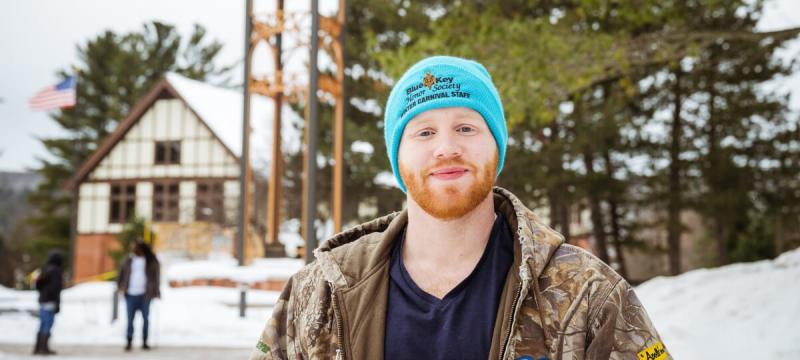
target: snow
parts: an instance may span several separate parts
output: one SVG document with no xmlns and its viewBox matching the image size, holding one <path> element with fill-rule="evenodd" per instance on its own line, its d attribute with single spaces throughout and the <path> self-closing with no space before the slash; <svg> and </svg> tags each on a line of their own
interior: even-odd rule
<svg viewBox="0 0 800 360">
<path fill-rule="evenodd" d="M 162 287 L 162 298 L 151 303 L 150 330 L 152 343 L 156 345 L 226 347 L 250 347 L 256 342 L 278 296 L 278 292 L 251 290 L 247 292 L 248 310 L 244 319 L 238 316 L 239 289 L 231 288 L 197 287 L 179 288 Z M 62 308 L 55 321 L 52 341 L 55 348 L 59 344 L 86 345 L 118 345 L 124 342 L 126 326 L 124 299 L 119 300 L 119 319 L 111 323 L 112 297 L 116 286 L 111 282 L 96 282 L 77 285 L 62 292 Z M 36 293 L 32 291 L 14 291 L 3 288 L 3 294 L 16 293 L 13 298 L 6 297 L 0 298 L 0 309 L 16 308 L 18 312 L 0 314 L 0 343 L 31 343 L 38 328 L 38 319 L 29 313 L 36 309 Z M 137 316 L 134 328 L 140 339 L 141 318 Z"/>
<path fill-rule="evenodd" d="M 242 122 L 243 96 L 241 91 L 219 87 L 190 79 L 175 73 L 167 73 L 166 79 L 184 99 L 189 107 L 198 114 L 229 149 L 237 156 L 241 156 L 242 144 Z M 272 124 L 274 109 L 272 100 L 261 95 L 251 95 L 251 146 L 250 153 L 267 162 L 271 162 Z M 302 144 L 300 130 L 303 119 L 291 109 L 287 104 L 282 107 L 282 148 L 286 151 L 294 153 L 300 150 Z"/>
<path fill-rule="evenodd" d="M 661 335 L 668 350 L 677 359 L 738 358 L 765 359 L 797 359 L 800 352 L 800 269 L 800 248 L 786 253 L 774 260 L 735 264 L 715 269 L 700 269 L 674 277 L 655 278 L 639 286 L 636 291 Z"/>
<path fill-rule="evenodd" d="M 359 153 L 367 154 L 371 154 L 374 153 L 374 149 L 373 145 L 368 142 L 359 140 L 355 140 L 351 145 L 351 151 Z"/>
<path fill-rule="evenodd" d="M 388 188 L 399 188 L 399 185 L 395 177 L 392 172 L 388 171 L 379 172 L 374 178 L 373 181 L 376 185 L 381 185 Z"/>
<path fill-rule="evenodd" d="M 296 272 L 301 269 L 304 264 L 303 259 L 257 259 L 247 266 L 239 267 L 235 258 L 222 259 L 195 261 L 185 262 L 172 265 L 166 273 L 168 281 L 190 281 L 196 279 L 230 279 L 237 283 L 250 284 L 261 281 L 276 280 L 287 280 Z"/>
<path fill-rule="evenodd" d="M 236 288 L 201 286 L 172 288 L 167 285 L 169 280 L 188 280 L 206 278 L 227 278 L 239 283 L 249 284 L 265 280 L 286 280 L 303 266 L 303 260 L 283 258 L 254 260 L 249 266 L 237 267 L 235 258 L 218 256 L 202 261 L 188 261 L 159 254 L 165 274 L 162 278 L 161 297 L 151 304 L 150 327 L 153 344 L 173 346 L 236 347 L 251 347 L 256 341 L 268 318 L 279 295 L 279 291 L 247 290 L 246 296 L 248 308 L 244 319 L 239 317 L 240 290 Z M 90 282 L 77 285 L 63 291 L 61 312 L 57 315 L 53 331 L 53 344 L 88 345 L 118 345 L 124 342 L 126 326 L 124 298 L 119 298 L 119 319 L 111 323 L 113 296 L 116 286 L 113 282 Z M 0 343 L 31 343 L 38 328 L 38 319 L 33 314 L 38 312 L 37 291 L 18 291 L 0 286 Z M 140 331 L 141 318 L 137 316 L 136 331 Z"/>
<path fill-rule="evenodd" d="M 299 233 L 295 232 L 281 232 L 279 234 L 278 241 L 283 244 L 286 252 L 286 255 L 292 257 L 297 257 L 300 255 L 299 251 L 301 247 L 305 246 L 306 241 Z"/>
<path fill-rule="evenodd" d="M 737 358 L 776 359 L 796 359 L 800 349 L 800 302 L 800 286 L 800 248 L 786 253 L 774 260 L 736 264 L 714 269 L 700 269 L 677 276 L 656 278 L 639 286 L 636 290 L 668 349 L 676 359 Z M 238 318 L 239 290 L 234 288 L 200 287 L 173 288 L 163 285 L 161 299 L 154 302 L 151 312 L 151 337 L 154 343 L 169 346 L 250 347 L 256 341 L 278 297 L 278 292 L 249 290 L 246 294 L 249 306 L 246 318 Z M 110 323 L 111 300 L 115 285 L 108 282 L 97 282 L 78 285 L 64 291 L 62 309 L 55 322 L 53 344 L 119 345 L 123 342 L 125 330 L 124 303 L 120 302 L 120 320 Z M 167 269 L 170 277 L 197 278 L 213 275 L 227 274 L 243 281 L 251 281 L 264 276 L 283 276 L 294 272 L 303 263 L 294 259 L 261 259 L 246 269 L 239 269 L 228 260 L 178 263 Z M 32 291 L 18 291 L 0 287 L 0 343 L 30 344 L 39 320 L 27 312 L 36 310 L 36 293 Z M 269 267 L 282 270 L 263 271 Z"/>
</svg>

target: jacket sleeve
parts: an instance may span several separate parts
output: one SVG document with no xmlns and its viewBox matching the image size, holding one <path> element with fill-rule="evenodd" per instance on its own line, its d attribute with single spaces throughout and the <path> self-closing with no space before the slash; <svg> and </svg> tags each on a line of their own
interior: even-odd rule
<svg viewBox="0 0 800 360">
<path fill-rule="evenodd" d="M 123 259 L 118 270 L 116 280 L 118 290 L 119 290 L 122 284 L 123 279 L 125 276 L 125 272 L 126 264 L 128 260 L 128 258 L 123 258 Z"/>
<path fill-rule="evenodd" d="M 44 284 L 47 276 L 46 272 L 44 268 L 41 268 L 38 275 L 35 280 L 35 286 L 36 290 L 40 291 L 44 288 Z"/>
<path fill-rule="evenodd" d="M 160 298 L 161 294 L 160 293 L 160 286 L 161 282 L 160 277 L 160 264 L 156 259 L 155 262 L 155 266 L 154 285 L 155 283 L 154 292 L 154 296 L 158 298 Z"/>
<path fill-rule="evenodd" d="M 56 304 L 56 308 L 55 312 L 58 313 L 60 312 L 61 292 L 63 289 L 63 285 L 64 281 L 63 276 L 63 271 L 59 270 L 54 271 L 55 283 L 54 295 Z"/>
<path fill-rule="evenodd" d="M 614 286 L 600 306 L 589 319 L 590 329 L 589 338 L 586 351 L 586 359 L 615 359 L 636 360 L 641 359 L 664 360 L 672 359 L 646 312 L 631 286 L 624 280 L 619 280 Z"/>
<path fill-rule="evenodd" d="M 293 290 L 294 276 L 285 285 L 276 303 L 272 314 L 264 328 L 254 350 L 251 354 L 250 360 L 296 359 L 303 358 L 297 349 L 297 345 L 295 342 L 295 331 L 293 310 L 295 298 L 292 295 Z"/>
</svg>

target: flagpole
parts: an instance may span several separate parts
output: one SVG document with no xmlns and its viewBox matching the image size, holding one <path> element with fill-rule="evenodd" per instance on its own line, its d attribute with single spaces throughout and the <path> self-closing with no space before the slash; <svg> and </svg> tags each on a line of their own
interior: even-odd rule
<svg viewBox="0 0 800 360">
<path fill-rule="evenodd" d="M 239 196 L 239 210 L 238 227 L 236 243 L 238 266 L 245 266 L 245 242 L 248 238 L 249 220 L 250 222 L 249 209 L 249 198 L 251 194 L 249 192 L 249 177 L 250 125 L 250 112 L 251 108 L 250 89 L 251 66 L 252 46 L 251 42 L 252 26 L 253 0 L 245 0 L 245 45 L 243 93 L 242 144 L 240 160 L 240 166 L 239 183 L 240 187 Z M 246 287 L 240 287 L 239 317 L 243 319 L 246 315 Z"/>
<path fill-rule="evenodd" d="M 70 227 L 69 252 L 70 265 L 69 266 L 69 275 L 70 283 L 74 283 L 75 279 L 75 267 L 76 261 L 75 254 L 75 250 L 77 238 L 77 218 L 78 202 L 80 183 L 73 187 L 71 196 Z M 78 94 L 78 85 L 80 69 L 73 65 L 74 80 L 75 84 L 75 103 L 73 106 L 73 119 L 77 124 Z M 79 143 L 80 131 L 78 131 L 78 136 L 73 141 L 73 171 L 77 172 L 80 165 Z"/>
<path fill-rule="evenodd" d="M 306 183 L 306 195 L 304 201 L 306 246 L 305 251 L 305 260 L 308 264 L 315 259 L 313 251 L 317 248 L 317 233 L 315 225 L 316 213 L 316 179 L 317 169 L 318 111 L 318 99 L 317 95 L 319 78 L 318 63 L 319 31 L 319 14 L 318 6 L 319 0 L 311 0 L 311 37 L 309 59 L 309 85 L 307 105 L 309 110 L 306 125 L 306 165 L 305 169 Z"/>
</svg>

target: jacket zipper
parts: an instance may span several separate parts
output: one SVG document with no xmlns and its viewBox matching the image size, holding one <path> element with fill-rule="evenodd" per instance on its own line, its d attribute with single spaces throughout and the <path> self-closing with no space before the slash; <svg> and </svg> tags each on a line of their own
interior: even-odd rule
<svg viewBox="0 0 800 360">
<path fill-rule="evenodd" d="M 513 311 L 512 311 L 509 322 L 509 327 L 507 332 L 502 350 L 500 354 L 500 360 L 503 360 L 507 358 L 506 353 L 510 346 L 511 337 L 514 327 L 515 327 L 516 317 L 518 310 L 518 306 L 520 302 L 521 293 L 523 286 L 525 286 L 526 281 L 523 280 L 517 287 L 516 295 L 512 307 Z"/>
<path fill-rule="evenodd" d="M 336 354 L 336 360 L 344 360 L 345 354 L 343 348 L 343 325 L 340 316 L 340 311 L 338 306 L 338 302 L 336 294 L 332 284 L 331 283 L 331 288 L 333 309 L 336 326 L 337 345 Z"/>
</svg>

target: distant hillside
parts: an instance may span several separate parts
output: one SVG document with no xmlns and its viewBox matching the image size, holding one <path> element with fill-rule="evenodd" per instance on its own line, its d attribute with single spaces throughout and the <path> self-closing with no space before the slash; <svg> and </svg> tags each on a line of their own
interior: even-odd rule
<svg viewBox="0 0 800 360">
<path fill-rule="evenodd" d="M 6 190 L 7 189 L 16 192 L 21 192 L 33 190 L 43 178 L 38 173 L 28 172 L 16 172 L 0 171 L 0 189 Z"/>
<path fill-rule="evenodd" d="M 42 178 L 39 174 L 35 173 L 0 171 L 0 230 L 5 234 L 10 233 L 19 221 L 23 219 L 30 210 L 27 200 L 27 193 L 33 190 L 38 185 Z"/>
<path fill-rule="evenodd" d="M 28 260 L 23 260 L 24 244 L 30 235 L 30 229 L 24 222 L 33 210 L 27 199 L 30 192 L 36 188 L 43 178 L 36 173 L 0 171 L 0 284 L 7 286 L 21 286 L 20 280 L 15 274 L 22 270 L 24 274 L 31 270 L 25 263 Z"/>
</svg>

